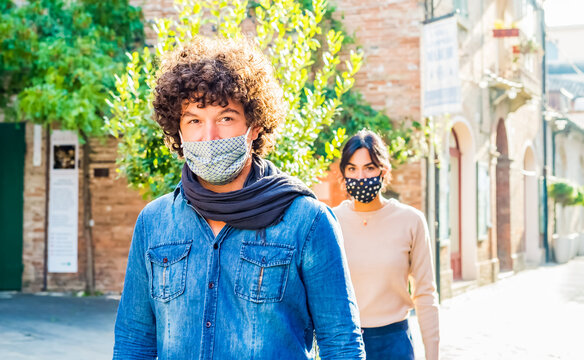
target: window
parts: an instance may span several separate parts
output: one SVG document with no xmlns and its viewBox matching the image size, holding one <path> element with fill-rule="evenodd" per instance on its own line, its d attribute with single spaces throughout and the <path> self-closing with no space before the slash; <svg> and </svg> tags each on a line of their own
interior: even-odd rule
<svg viewBox="0 0 584 360">
<path fill-rule="evenodd" d="M 514 0 L 513 3 L 513 10 L 515 17 L 516 20 L 520 20 L 526 15 L 527 9 L 528 0 Z"/>
<path fill-rule="evenodd" d="M 461 16 L 468 18 L 469 15 L 468 10 L 468 0 L 453 0 L 453 5 L 454 9 L 458 11 Z"/>
</svg>

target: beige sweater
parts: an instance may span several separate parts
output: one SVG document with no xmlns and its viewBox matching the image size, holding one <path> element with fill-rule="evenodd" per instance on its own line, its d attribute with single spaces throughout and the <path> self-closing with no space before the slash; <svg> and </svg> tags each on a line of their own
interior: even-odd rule
<svg viewBox="0 0 584 360">
<path fill-rule="evenodd" d="M 346 200 L 333 210 L 341 225 L 347 259 L 360 313 L 362 327 L 379 327 L 407 319 L 410 308 L 415 307 L 425 348 L 427 360 L 435 360 L 439 358 L 439 328 L 438 305 L 434 275 L 431 246 L 426 222 L 423 213 L 392 198 L 381 209 L 370 212 L 354 212 L 352 201 Z M 408 279 L 411 279 L 411 296 L 408 290 Z"/>
</svg>

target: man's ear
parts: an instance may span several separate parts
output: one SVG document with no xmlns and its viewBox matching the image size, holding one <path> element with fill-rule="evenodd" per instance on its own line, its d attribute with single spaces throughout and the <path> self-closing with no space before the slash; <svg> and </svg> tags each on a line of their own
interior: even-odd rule
<svg viewBox="0 0 584 360">
<path fill-rule="evenodd" d="M 251 137 L 252 141 L 254 141 L 258 138 L 259 134 L 262 129 L 262 127 L 260 126 L 256 126 L 252 128 L 251 133 Z"/>
</svg>

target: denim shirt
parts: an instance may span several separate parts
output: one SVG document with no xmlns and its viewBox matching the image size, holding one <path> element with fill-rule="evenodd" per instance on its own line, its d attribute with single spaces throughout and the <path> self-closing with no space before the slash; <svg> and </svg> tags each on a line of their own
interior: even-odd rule
<svg viewBox="0 0 584 360">
<path fill-rule="evenodd" d="M 321 359 L 364 359 L 365 355 L 359 323 L 359 316 L 342 244 L 340 228 L 330 209 L 316 200 L 308 197 L 298 197 L 286 211 L 281 221 L 275 225 L 258 231 L 235 229 L 226 224 L 216 237 L 207 222 L 188 204 L 180 185 L 175 191 L 148 204 L 138 217 L 130 250 L 124 286 L 115 326 L 114 359 L 275 359 L 314 359 L 313 336 L 315 332 Z"/>
</svg>

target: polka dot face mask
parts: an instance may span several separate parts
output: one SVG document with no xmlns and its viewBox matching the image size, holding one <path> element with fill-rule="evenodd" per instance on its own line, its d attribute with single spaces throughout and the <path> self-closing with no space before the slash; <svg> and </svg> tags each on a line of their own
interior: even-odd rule
<svg viewBox="0 0 584 360">
<path fill-rule="evenodd" d="M 381 173 L 379 176 L 361 179 L 345 178 L 345 183 L 347 191 L 354 199 L 362 203 L 368 203 L 374 200 L 381 188 L 382 184 L 382 178 Z"/>
</svg>

